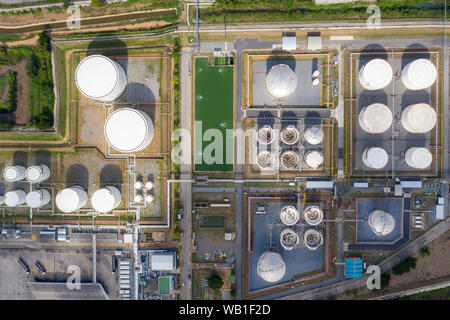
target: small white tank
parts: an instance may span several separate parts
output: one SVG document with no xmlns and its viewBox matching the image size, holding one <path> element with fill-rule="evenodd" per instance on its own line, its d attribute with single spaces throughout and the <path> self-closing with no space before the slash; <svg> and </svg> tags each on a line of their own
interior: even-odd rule
<svg viewBox="0 0 450 320">
<path fill-rule="evenodd" d="M 307 207 L 303 210 L 303 216 L 305 220 L 308 224 L 312 226 L 316 226 L 323 222 L 323 212 L 321 208 L 315 205 L 312 205 Z"/>
<path fill-rule="evenodd" d="M 147 181 L 145 184 L 145 188 L 146 190 L 150 190 L 154 188 L 154 183 L 151 181 Z"/>
<path fill-rule="evenodd" d="M 320 84 L 320 82 L 319 78 L 317 78 L 312 81 L 312 86 L 314 87 Z"/>
<path fill-rule="evenodd" d="M 431 87 L 437 78 L 437 71 L 435 66 L 430 60 L 424 59 L 418 59 L 409 63 L 404 67 L 402 71 L 401 78 L 403 85 L 409 90 L 422 90 Z"/>
<path fill-rule="evenodd" d="M 138 182 L 137 180 L 134 184 L 134 189 L 139 190 L 143 189 L 144 187 L 144 186 L 143 182 L 138 180 Z"/>
<path fill-rule="evenodd" d="M 374 103 L 362 109 L 359 115 L 359 124 L 361 129 L 368 133 L 373 134 L 377 134 L 382 133 L 386 131 L 391 127 L 393 120 L 393 116 L 392 112 L 386 105 L 379 103 Z"/>
<path fill-rule="evenodd" d="M 262 168 L 270 168 L 274 167 L 275 161 L 276 160 L 274 155 L 271 152 L 267 151 L 261 151 L 257 156 L 257 164 Z"/>
<path fill-rule="evenodd" d="M 289 125 L 286 127 L 281 131 L 280 138 L 282 141 L 284 143 L 288 145 L 292 145 L 298 142 L 299 138 L 299 133 L 297 128 L 293 125 Z"/>
<path fill-rule="evenodd" d="M 22 166 L 18 165 L 12 165 L 14 166 L 9 166 L 4 169 L 3 175 L 6 181 L 9 182 L 13 182 L 22 180 L 25 178 L 26 168 Z"/>
<path fill-rule="evenodd" d="M 62 212 L 69 213 L 74 212 L 85 206 L 88 200 L 87 192 L 83 188 L 79 186 L 73 186 L 59 191 L 56 197 L 56 205 Z"/>
<path fill-rule="evenodd" d="M 411 105 L 404 109 L 401 116 L 401 124 L 405 130 L 411 133 L 424 133 L 428 132 L 432 130 L 436 124 L 437 120 L 437 116 L 436 112 L 430 105 L 423 103 Z"/>
<path fill-rule="evenodd" d="M 50 176 L 50 172 L 49 168 L 45 165 L 41 164 L 42 165 L 36 165 L 28 167 L 26 171 L 26 178 L 29 182 L 34 183 L 42 182 L 43 181 L 47 180 Z"/>
<path fill-rule="evenodd" d="M 48 190 L 44 189 L 38 189 L 40 190 L 36 190 L 32 191 L 26 195 L 26 203 L 28 207 L 33 208 L 38 208 L 42 207 L 46 205 L 50 202 L 50 194 Z"/>
<path fill-rule="evenodd" d="M 289 228 L 283 229 L 280 235 L 280 243 L 283 248 L 288 251 L 290 251 L 296 248 L 300 241 L 299 237 L 295 231 Z"/>
<path fill-rule="evenodd" d="M 427 168 L 431 165 L 432 161 L 433 158 L 431 153 L 427 148 L 419 147 L 412 147 L 407 150 L 405 154 L 405 161 L 407 164 L 409 166 L 416 169 L 423 169 Z"/>
<path fill-rule="evenodd" d="M 300 214 L 298 210 L 293 206 L 291 205 L 287 205 L 282 208 L 279 215 L 281 220 L 283 224 L 290 226 L 291 226 L 297 223 L 300 218 Z"/>
<path fill-rule="evenodd" d="M 107 186 L 94 192 L 91 198 L 91 203 L 94 210 L 100 213 L 107 213 L 117 208 L 120 204 L 122 199 L 120 191 L 116 187 L 112 186 Z"/>
<path fill-rule="evenodd" d="M 282 166 L 283 167 L 287 169 L 292 169 L 297 167 L 299 162 L 299 157 L 297 153 L 293 151 L 289 150 L 287 150 L 280 155 L 280 162 Z"/>
<path fill-rule="evenodd" d="M 392 80 L 393 76 L 393 71 L 391 66 L 386 60 L 380 59 L 373 59 L 368 62 L 360 68 L 359 77 L 359 81 L 362 87 L 368 90 L 379 90 L 384 88 L 390 84 Z"/>
<path fill-rule="evenodd" d="M 141 194 L 136 194 L 134 197 L 133 201 L 137 203 L 140 202 L 141 202 L 145 199 L 144 198 Z"/>
<path fill-rule="evenodd" d="M 265 125 L 257 131 L 257 139 L 260 144 L 267 145 L 272 143 L 274 139 L 275 135 L 273 130 L 271 126 L 267 125 Z"/>
<path fill-rule="evenodd" d="M 382 169 L 387 165 L 389 158 L 389 156 L 387 152 L 383 148 L 371 146 L 372 147 L 369 147 L 365 148 L 362 154 L 362 160 L 365 165 L 370 168 L 375 169 Z"/>
<path fill-rule="evenodd" d="M 146 194 L 145 201 L 148 203 L 150 203 L 154 201 L 154 196 L 150 194 L 148 194 L 147 196 Z"/>
<path fill-rule="evenodd" d="M 324 137 L 324 133 L 321 127 L 317 126 L 313 126 L 308 128 L 304 131 L 303 136 L 306 142 L 312 145 L 317 145 L 321 143 L 322 143 Z"/>
<path fill-rule="evenodd" d="M 9 207 L 15 207 L 24 204 L 26 200 L 26 193 L 22 190 L 17 189 L 19 190 L 10 191 L 5 194 L 5 204 Z"/>
<path fill-rule="evenodd" d="M 304 161 L 309 168 L 313 169 L 317 169 L 321 167 L 323 163 L 323 155 L 321 151 L 313 150 L 312 151 L 308 151 L 304 156 Z"/>
<path fill-rule="evenodd" d="M 322 246 L 323 242 L 323 237 L 322 233 L 314 229 L 309 229 L 305 231 L 304 236 L 304 242 L 306 246 L 309 250 L 316 250 Z"/>
</svg>

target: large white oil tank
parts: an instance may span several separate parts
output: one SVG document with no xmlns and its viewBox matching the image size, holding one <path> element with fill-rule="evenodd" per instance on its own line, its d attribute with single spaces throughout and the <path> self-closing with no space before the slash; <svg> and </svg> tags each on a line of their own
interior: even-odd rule
<svg viewBox="0 0 450 320">
<path fill-rule="evenodd" d="M 322 246 L 323 242 L 323 237 L 322 233 L 314 229 L 309 229 L 304 232 L 303 237 L 304 242 L 306 246 L 309 250 L 316 250 Z"/>
<path fill-rule="evenodd" d="M 323 155 L 321 151 L 315 150 L 310 150 L 312 151 L 308 151 L 304 156 L 304 161 L 308 167 L 313 169 L 317 169 L 322 166 L 323 162 Z"/>
<path fill-rule="evenodd" d="M 436 124 L 437 120 L 437 115 L 435 110 L 429 105 L 425 103 L 417 103 L 409 106 L 403 110 L 401 117 L 401 123 L 404 129 L 411 133 L 424 133 L 428 132 L 432 130 Z"/>
<path fill-rule="evenodd" d="M 432 161 L 433 158 L 431 153 L 427 148 L 419 147 L 412 147 L 407 150 L 405 154 L 405 161 L 407 164 L 409 166 L 416 169 L 423 169 L 427 168 L 431 165 Z"/>
<path fill-rule="evenodd" d="M 373 59 L 366 63 L 360 70 L 359 75 L 359 79 L 361 86 L 368 90 L 379 90 L 384 88 L 389 85 L 392 80 L 393 76 L 393 71 L 391 66 L 386 60 L 380 59 Z"/>
<path fill-rule="evenodd" d="M 73 186 L 59 191 L 56 197 L 56 205 L 62 212 L 69 213 L 74 212 L 86 205 L 88 198 L 87 193 L 82 187 L 78 186 Z"/>
<path fill-rule="evenodd" d="M 261 151 L 257 156 L 257 163 L 261 168 L 265 169 L 269 168 L 273 168 L 275 164 L 276 159 L 273 153 L 272 153 L 268 151 Z"/>
<path fill-rule="evenodd" d="M 297 76 L 293 70 L 289 66 L 285 64 L 279 64 L 273 66 L 269 71 L 267 75 L 265 80 L 265 84 L 266 88 L 270 95 L 277 98 L 283 98 L 288 96 L 292 94 L 296 90 L 298 81 Z"/>
<path fill-rule="evenodd" d="M 310 205 L 303 210 L 303 216 L 307 224 L 311 225 L 312 226 L 316 226 L 323 222 L 323 212 L 321 208 L 315 205 Z"/>
<path fill-rule="evenodd" d="M 262 126 L 257 132 L 257 139 L 260 144 L 267 145 L 272 143 L 274 139 L 275 135 L 273 130 L 271 126 L 267 125 Z"/>
<path fill-rule="evenodd" d="M 42 165 L 36 165 L 28 167 L 26 171 L 26 178 L 29 182 L 34 183 L 42 182 L 43 181 L 47 180 L 50 176 L 50 172 L 49 168 L 45 165 L 41 164 Z"/>
<path fill-rule="evenodd" d="M 129 108 L 122 108 L 112 112 L 108 117 L 104 129 L 106 139 L 111 147 L 121 152 L 137 152 L 147 147 L 152 141 L 154 133 L 154 128 L 152 119 L 144 112 L 140 110 Z"/>
<path fill-rule="evenodd" d="M 18 165 L 12 165 L 14 166 L 9 166 L 4 169 L 3 175 L 6 181 L 9 182 L 13 182 L 22 180 L 25 178 L 26 168 L 22 166 Z"/>
<path fill-rule="evenodd" d="M 300 136 L 297 128 L 293 125 L 289 125 L 286 127 L 281 131 L 280 138 L 282 141 L 283 142 L 288 145 L 292 145 L 296 143 L 299 139 L 299 135 Z"/>
<path fill-rule="evenodd" d="M 300 213 L 299 212 L 295 207 L 291 205 L 287 205 L 282 208 L 279 215 L 281 220 L 283 224 L 290 226 L 295 224 L 299 221 L 300 217 Z"/>
<path fill-rule="evenodd" d="M 368 219 L 369 225 L 374 233 L 380 237 L 389 235 L 394 229 L 396 223 L 394 217 L 390 214 L 382 210 L 377 209 L 370 213 Z"/>
<path fill-rule="evenodd" d="M 77 87 L 82 94 L 89 98 L 102 101 L 112 101 L 118 98 L 124 91 L 126 87 L 127 81 L 125 72 L 121 65 L 107 57 L 100 55 L 91 55 L 82 60 L 77 67 L 75 74 L 75 82 Z"/>
<path fill-rule="evenodd" d="M 324 137 L 324 133 L 321 127 L 317 126 L 313 126 L 308 128 L 304 131 L 303 136 L 306 142 L 312 145 L 317 145 L 321 143 L 322 143 Z"/>
<path fill-rule="evenodd" d="M 285 275 L 286 271 L 286 265 L 283 258 L 280 253 L 274 252 L 266 251 L 259 257 L 257 267 L 257 273 L 261 278 L 267 282 L 272 283 L 280 281 Z"/>
<path fill-rule="evenodd" d="M 117 208 L 120 204 L 122 199 L 120 191 L 116 187 L 112 186 L 107 186 L 95 191 L 91 198 L 91 203 L 94 210 L 100 213 L 107 213 Z"/>
<path fill-rule="evenodd" d="M 361 111 L 359 115 L 359 124 L 362 130 L 368 133 L 373 134 L 377 134 L 382 133 L 386 131 L 391 127 L 393 120 L 393 115 L 391 110 L 386 105 L 379 103 L 375 103 L 368 106 L 364 107 Z"/>
<path fill-rule="evenodd" d="M 283 229 L 280 235 L 280 243 L 283 248 L 288 251 L 292 250 L 299 244 L 300 240 L 300 239 L 297 233 L 293 230 L 289 228 Z"/>
<path fill-rule="evenodd" d="M 299 155 L 295 152 L 291 150 L 286 150 L 288 151 L 284 151 L 280 156 L 280 162 L 283 167 L 287 169 L 292 169 L 297 167 L 299 163 Z"/>
<path fill-rule="evenodd" d="M 5 204 L 10 207 L 15 207 L 19 205 L 24 204 L 26 200 L 26 193 L 22 190 L 19 189 L 17 190 L 10 191 L 5 194 Z"/>
<path fill-rule="evenodd" d="M 384 168 L 387 164 L 389 159 L 389 156 L 385 149 L 378 147 L 373 146 L 365 148 L 362 154 L 362 160 L 365 165 L 370 168 L 375 169 L 380 169 Z"/>
<path fill-rule="evenodd" d="M 44 189 L 38 189 L 40 190 L 36 190 L 29 192 L 26 196 L 26 203 L 28 207 L 33 208 L 38 208 L 42 207 L 46 205 L 50 202 L 50 194 L 48 190 Z"/>
<path fill-rule="evenodd" d="M 403 85 L 409 90 L 422 90 L 431 87 L 436 80 L 437 76 L 437 71 L 435 66 L 430 60 L 424 59 L 418 59 L 409 63 L 404 67 L 402 71 L 401 78 Z"/>
</svg>

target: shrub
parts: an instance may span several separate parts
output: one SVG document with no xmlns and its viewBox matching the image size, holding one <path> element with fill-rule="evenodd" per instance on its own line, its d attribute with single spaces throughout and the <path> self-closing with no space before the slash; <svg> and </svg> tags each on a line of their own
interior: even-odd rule
<svg viewBox="0 0 450 320">
<path fill-rule="evenodd" d="M 8 93 L 6 102 L 2 104 L 0 104 L 0 109 L 4 110 L 6 112 L 12 112 L 16 109 L 17 103 L 17 73 L 9 70 L 7 73 Z"/>
<path fill-rule="evenodd" d="M 426 247 L 422 247 L 419 252 L 419 253 L 422 258 L 426 257 L 430 255 L 430 251 L 429 247 L 425 246 Z"/>
<path fill-rule="evenodd" d="M 390 278 L 391 278 L 389 274 L 387 273 L 383 273 L 381 276 L 381 289 L 384 289 L 388 287 L 389 286 Z"/>
<path fill-rule="evenodd" d="M 209 278 L 207 282 L 208 282 L 208 287 L 213 290 L 219 290 L 223 285 L 223 281 L 221 277 L 217 274 L 214 274 Z"/>
<path fill-rule="evenodd" d="M 0 130 L 4 130 L 6 131 L 11 129 L 12 127 L 13 129 L 14 123 L 8 122 L 9 121 L 0 120 Z"/>
<path fill-rule="evenodd" d="M 91 0 L 91 6 L 94 7 L 100 7 L 104 5 L 106 3 L 102 0 Z"/>
<path fill-rule="evenodd" d="M 415 269 L 416 265 L 417 258 L 413 257 L 409 257 L 407 258 L 399 264 L 394 267 L 393 266 L 392 273 L 395 275 L 400 275 L 406 273 L 408 273 L 411 269 Z"/>
</svg>

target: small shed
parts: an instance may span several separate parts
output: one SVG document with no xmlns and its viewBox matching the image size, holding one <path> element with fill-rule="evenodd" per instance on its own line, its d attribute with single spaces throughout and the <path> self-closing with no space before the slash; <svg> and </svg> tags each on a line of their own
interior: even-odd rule
<svg viewBox="0 0 450 320">
<path fill-rule="evenodd" d="M 363 274 L 363 262 L 361 258 L 348 258 L 346 259 L 345 260 L 345 278 L 362 278 Z"/>
<path fill-rule="evenodd" d="M 287 51 L 292 51 L 296 50 L 296 38 L 295 34 L 284 34 L 282 38 L 282 50 Z"/>
<path fill-rule="evenodd" d="M 322 48 L 322 40 L 321 36 L 313 35 L 310 36 L 309 35 L 307 40 L 308 46 L 308 50 L 321 50 Z"/>
</svg>

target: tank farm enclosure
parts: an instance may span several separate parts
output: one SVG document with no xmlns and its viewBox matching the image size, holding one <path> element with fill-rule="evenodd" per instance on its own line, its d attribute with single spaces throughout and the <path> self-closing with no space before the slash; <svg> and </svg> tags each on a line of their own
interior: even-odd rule
<svg viewBox="0 0 450 320">
<path fill-rule="evenodd" d="M 442 50 L 438 48 L 427 48 L 416 46 L 405 48 L 383 48 L 379 46 L 369 46 L 363 49 L 348 49 L 344 51 L 345 63 L 345 129 L 346 133 L 345 160 L 345 175 L 355 177 L 393 177 L 397 175 L 409 176 L 442 177 L 442 147 L 443 141 L 442 94 L 443 75 L 442 70 L 443 63 Z M 419 59 L 429 60 L 436 67 L 436 79 L 431 86 L 423 89 L 407 88 L 402 79 L 402 72 L 406 66 Z M 379 59 L 387 61 L 392 70 L 392 79 L 384 88 L 364 88 L 361 83 L 361 70 L 370 60 Z M 419 125 L 424 126 L 433 122 L 435 116 L 435 124 L 431 130 L 426 129 L 422 132 L 405 129 L 405 115 L 411 115 L 410 106 L 419 104 L 416 109 L 425 109 L 422 122 L 418 116 Z M 364 117 L 361 113 L 370 112 L 370 108 L 379 110 L 372 114 L 386 114 L 384 120 L 389 123 L 392 118 L 392 125 L 373 122 L 371 129 L 360 122 Z M 375 72 L 374 77 L 384 81 L 381 72 Z M 373 165 L 364 161 L 363 157 L 375 159 Z M 429 154 L 432 155 L 431 165 L 427 166 Z M 429 105 L 434 110 L 429 110 L 423 104 Z M 425 164 L 426 168 L 419 168 Z M 368 115 L 367 119 L 374 118 Z M 367 155 L 370 150 L 371 156 Z"/>
<path fill-rule="evenodd" d="M 50 169 L 50 175 L 48 179 L 32 186 L 31 190 L 48 190 L 51 199 L 47 204 L 32 210 L 24 205 L 6 209 L 4 223 L 20 224 L 81 225 L 104 225 L 125 226 L 127 221 L 140 220 L 140 225 L 161 225 L 168 222 L 166 218 L 167 181 L 170 177 L 170 143 L 172 104 L 170 90 L 172 62 L 168 53 L 168 47 L 154 46 L 146 41 L 133 45 L 128 44 L 126 40 L 95 40 L 91 42 L 72 42 L 55 44 L 55 71 L 57 75 L 59 107 L 60 116 L 54 125 L 58 128 L 62 128 L 62 140 L 43 142 L 35 141 L 35 146 L 19 152 L 16 148 L 2 148 L 2 156 L 1 169 L 10 164 L 21 164 L 27 167 L 33 165 L 44 164 Z M 87 97 L 79 92 L 75 82 L 75 72 L 78 65 L 84 58 L 92 55 L 101 55 L 110 59 L 122 67 L 127 77 L 126 89 L 112 102 L 105 103 Z M 140 150 L 133 152 L 122 152 L 111 147 L 105 137 L 104 126 L 109 115 L 115 111 L 127 109 L 140 110 L 149 117 L 154 125 L 153 136 L 150 143 Z M 144 183 L 151 180 L 154 187 L 148 190 L 154 199 L 150 204 L 133 202 L 134 188 L 134 181 L 141 179 Z M 70 199 L 68 203 L 76 206 L 81 205 L 81 209 L 66 213 L 60 209 L 72 209 L 57 205 L 57 195 L 64 189 L 70 190 L 76 188 L 58 198 L 65 201 L 67 194 Z M 1 182 L 4 192 L 20 187 L 28 192 L 30 185 L 25 181 L 10 183 Z"/>
<path fill-rule="evenodd" d="M 192 139 L 194 150 L 193 158 L 195 166 L 193 171 L 200 172 L 232 172 L 234 167 L 234 138 L 233 134 L 234 124 L 234 65 L 215 65 L 215 59 L 211 56 L 202 55 L 193 57 L 193 77 L 194 133 Z M 204 154 L 210 155 L 215 159 L 213 163 L 208 163 L 208 159 L 205 159 Z"/>
<path fill-rule="evenodd" d="M 334 271 L 332 261 L 335 233 L 334 226 L 325 220 L 334 218 L 334 205 L 332 193 L 322 192 L 310 192 L 306 193 L 244 193 L 243 206 L 243 298 L 250 298 L 322 280 L 334 276 Z M 318 221 L 305 220 L 304 209 L 315 207 L 324 215 L 310 216 Z M 318 247 L 308 247 L 305 238 L 311 241 L 316 233 L 321 235 L 321 243 L 317 243 Z M 296 212 L 295 217 L 290 214 L 282 215 L 285 210 Z M 305 211 L 312 215 L 315 211 L 309 209 Z"/>
</svg>

